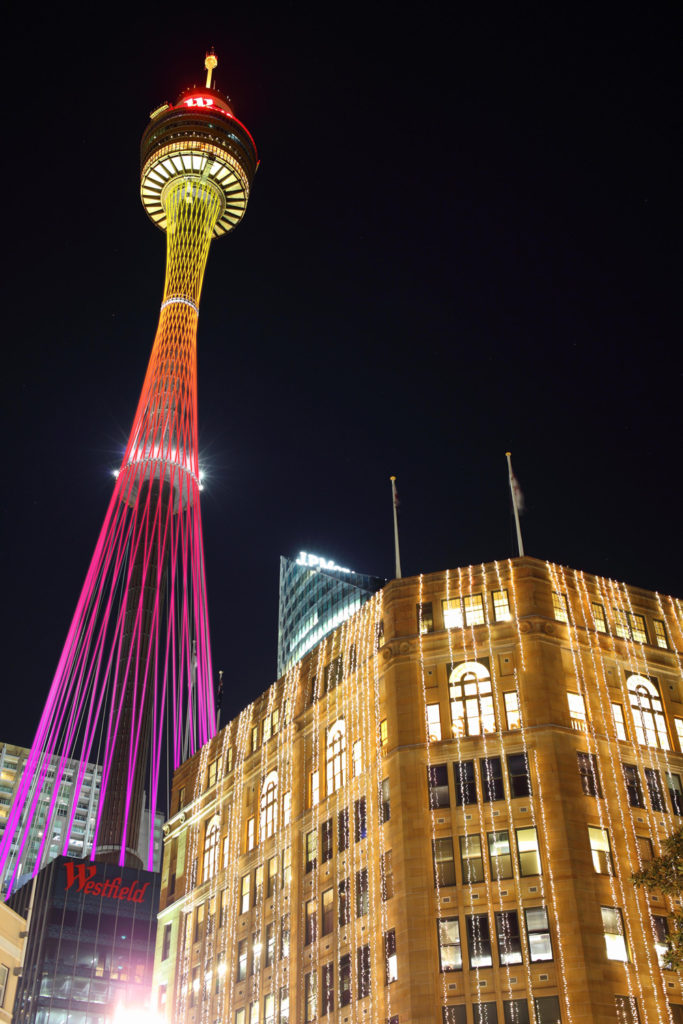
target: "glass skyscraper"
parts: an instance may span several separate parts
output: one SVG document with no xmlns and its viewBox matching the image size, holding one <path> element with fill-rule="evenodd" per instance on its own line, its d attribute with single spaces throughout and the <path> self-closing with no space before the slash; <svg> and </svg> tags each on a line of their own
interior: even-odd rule
<svg viewBox="0 0 683 1024">
<path fill-rule="evenodd" d="M 333 561 L 301 551 L 296 558 L 280 557 L 277 677 L 281 676 L 324 637 L 353 614 L 375 593 L 385 585 L 386 580 L 338 566 Z"/>
</svg>

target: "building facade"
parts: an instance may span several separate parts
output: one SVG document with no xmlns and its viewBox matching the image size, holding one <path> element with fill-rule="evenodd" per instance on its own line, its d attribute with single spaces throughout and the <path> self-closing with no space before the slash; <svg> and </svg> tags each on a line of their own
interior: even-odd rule
<svg viewBox="0 0 683 1024">
<path fill-rule="evenodd" d="M 13 1007 L 17 985 L 17 978 L 22 964 L 25 939 L 26 920 L 5 904 L 0 902 L 0 1024 L 11 1024 Z"/>
<path fill-rule="evenodd" d="M 683 823 L 682 602 L 528 557 L 392 581 L 281 678 L 176 773 L 166 833 L 154 977 L 155 1005 L 170 1021 L 257 1024 L 366 1021 L 381 1024 L 592 1024 L 683 1021 L 681 977 L 660 965 L 673 903 L 633 886 L 631 874 L 661 851 L 662 840 Z"/>
<path fill-rule="evenodd" d="M 375 593 L 384 586 L 386 580 L 340 567 L 330 560 L 301 551 L 296 558 L 280 557 L 277 673 L 280 677 L 333 630 L 352 615 Z"/>
</svg>

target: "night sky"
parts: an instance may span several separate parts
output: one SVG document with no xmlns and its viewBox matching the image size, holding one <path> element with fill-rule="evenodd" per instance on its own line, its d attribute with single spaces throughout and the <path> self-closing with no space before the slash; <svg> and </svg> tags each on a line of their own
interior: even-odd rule
<svg viewBox="0 0 683 1024">
<path fill-rule="evenodd" d="M 527 553 L 676 595 L 683 591 L 680 549 L 680 213 L 678 30 L 671 8 L 603 26 L 559 13 L 454 14 L 452 7 L 281 5 L 183 7 L 144 21 L 118 4 L 96 29 L 92 8 L 54 5 L 39 20 L 33 7 L 5 27 L 4 138 L 4 463 L 2 504 L 4 593 L 3 741 L 30 744 L 101 525 L 150 354 L 163 284 L 165 236 L 148 221 L 139 200 L 138 142 L 151 110 L 203 78 L 203 53 L 213 45 L 220 60 L 216 80 L 256 139 L 261 160 L 245 220 L 210 253 L 199 322 L 200 457 L 206 476 L 203 515 L 214 669 L 225 669 L 224 721 L 273 681 L 275 674 L 279 556 L 305 549 L 379 577 L 394 574 L 390 474 L 398 476 L 403 575 L 447 569 L 515 554 L 504 451 L 509 450 L 528 506 L 522 525 Z"/>
</svg>

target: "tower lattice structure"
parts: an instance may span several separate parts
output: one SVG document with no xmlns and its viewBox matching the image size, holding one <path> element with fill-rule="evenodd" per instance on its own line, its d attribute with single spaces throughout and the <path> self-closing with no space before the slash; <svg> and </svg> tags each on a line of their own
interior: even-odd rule
<svg viewBox="0 0 683 1024">
<path fill-rule="evenodd" d="M 141 198 L 145 211 L 167 236 L 166 276 L 157 332 L 135 417 L 109 506 L 0 847 L 0 875 L 7 893 L 26 875 L 28 838 L 41 835 L 36 869 L 45 859 L 55 822 L 57 799 L 68 759 L 76 758 L 83 767 L 75 786 L 65 837 L 65 853 L 88 761 L 102 764 L 102 785 L 92 850 L 96 859 L 140 867 L 138 851 L 140 820 L 146 786 L 153 816 L 156 806 L 166 736 L 173 768 L 216 732 L 200 506 L 200 475 L 198 458 L 196 337 L 200 295 L 211 240 L 233 229 L 244 215 L 258 158 L 253 138 L 211 82 L 216 56 L 209 54 L 205 87 L 187 89 L 174 104 L 165 104 L 154 111 L 141 140 Z M 141 860 L 151 866 L 152 846 Z"/>
</svg>

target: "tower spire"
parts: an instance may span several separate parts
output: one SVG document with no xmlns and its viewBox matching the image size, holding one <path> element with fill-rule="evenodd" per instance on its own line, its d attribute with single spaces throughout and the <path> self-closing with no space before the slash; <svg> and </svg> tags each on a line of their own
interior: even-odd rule
<svg viewBox="0 0 683 1024">
<path fill-rule="evenodd" d="M 213 47 L 206 55 L 204 65 L 207 72 L 206 81 L 206 88 L 212 88 L 212 75 L 213 71 L 217 66 L 218 62 Z"/>
</svg>

